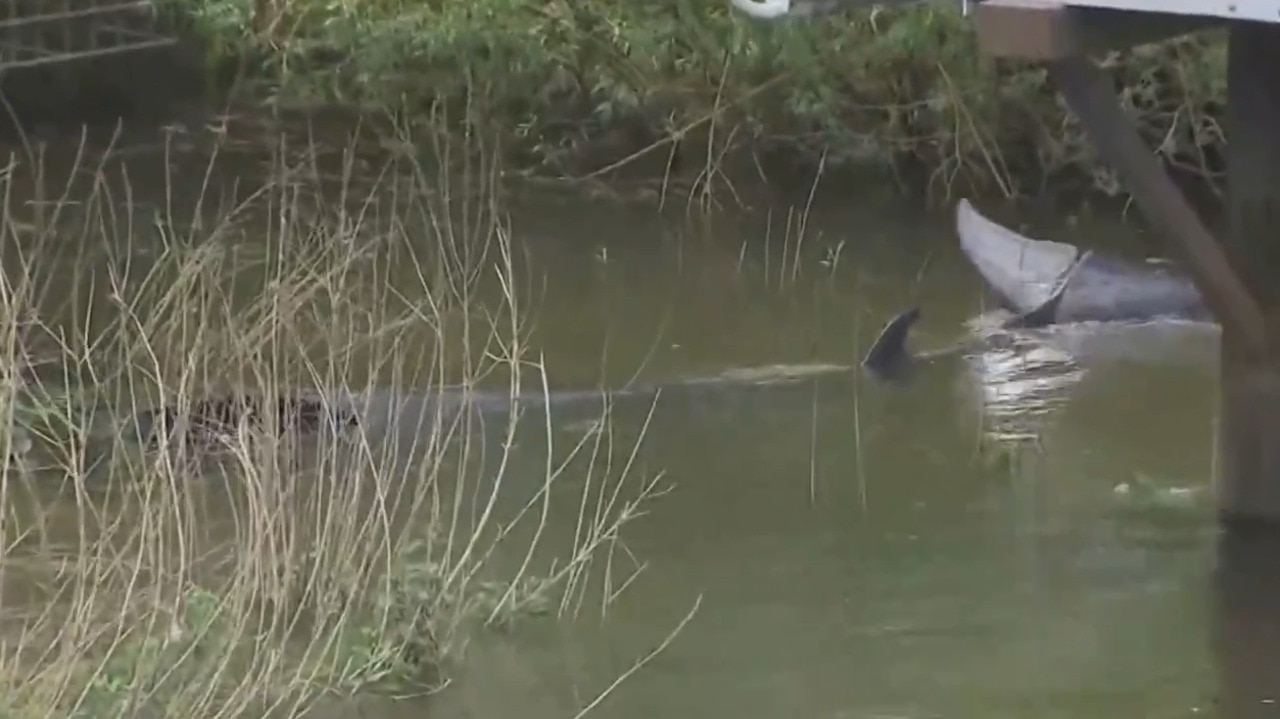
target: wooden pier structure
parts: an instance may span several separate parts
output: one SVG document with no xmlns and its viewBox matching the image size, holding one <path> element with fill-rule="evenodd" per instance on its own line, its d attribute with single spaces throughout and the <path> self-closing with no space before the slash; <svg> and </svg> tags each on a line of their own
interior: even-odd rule
<svg viewBox="0 0 1280 719">
<path fill-rule="evenodd" d="M 1220 416 L 1214 490 L 1223 531 L 1219 538 L 1211 640 L 1219 682 L 1212 713 L 1226 719 L 1273 719 L 1280 716 L 1280 549 L 1280 0 L 1079 0 L 1069 3 L 1040 0 L 982 0 L 968 3 L 983 54 L 1044 62 L 1051 78 L 1107 162 L 1117 170 L 1146 219 L 1181 253 L 1203 296 L 1221 323 Z M 1228 227 L 1223 237 L 1214 236 L 1174 184 L 1122 108 L 1113 86 L 1088 58 L 1091 53 L 1158 40 L 1210 28 L 1226 29 L 1228 48 L 1227 149 Z M 736 7 L 757 17 L 779 18 L 838 10 L 842 0 L 730 0 Z"/>
<path fill-rule="evenodd" d="M 1042 62 L 1104 159 L 1116 169 L 1146 219 L 1180 254 L 1222 326 L 1220 412 L 1215 494 L 1224 525 L 1260 523 L 1280 527 L 1280 0 L 1078 0 L 1068 3 L 1045 0 L 970 0 L 964 9 L 973 19 L 981 50 L 985 55 Z M 1223 237 L 1214 236 L 1140 137 L 1134 121 L 1124 112 L 1113 86 L 1089 58 L 1093 53 L 1146 43 L 1212 28 L 1226 29 L 1228 46 L 1228 229 Z M 815 15 L 849 6 L 839 0 L 731 0 L 734 6 L 751 15 L 769 19 Z"/>
<path fill-rule="evenodd" d="M 12 70 L 61 64 L 174 45 L 177 39 L 156 31 L 154 21 L 155 13 L 151 0 L 0 0 L 0 73 Z"/>
</svg>

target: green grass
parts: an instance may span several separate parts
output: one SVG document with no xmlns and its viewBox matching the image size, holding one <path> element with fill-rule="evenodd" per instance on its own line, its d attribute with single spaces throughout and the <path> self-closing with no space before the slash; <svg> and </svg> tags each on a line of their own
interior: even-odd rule
<svg viewBox="0 0 1280 719">
<path fill-rule="evenodd" d="M 904 186 L 936 193 L 1034 194 L 1045 182 L 1081 186 L 1111 194 L 1120 192 L 1113 174 L 1101 165 L 1039 68 L 980 59 L 970 23 L 950 3 L 891 9 L 865 7 L 817 22 L 757 23 L 730 11 L 727 0 L 661 0 L 649 4 L 615 0 L 436 0 L 432 2 L 275 0 L 256 25 L 250 0 L 170 1 L 208 42 L 213 66 L 243 61 L 252 81 L 241 86 L 244 96 L 292 107 L 334 104 L 436 124 L 443 115 L 454 129 L 480 126 L 500 133 L 509 169 L 519 167 L 549 177 L 579 179 L 649 157 L 648 174 L 665 174 L 676 141 L 685 167 L 707 183 L 727 158 L 833 168 L 844 166 L 883 170 Z M 1151 145 L 1180 172 L 1213 182 L 1224 143 L 1219 123 L 1225 100 L 1224 41 L 1216 34 L 1141 47 L 1102 58 Z"/>
</svg>

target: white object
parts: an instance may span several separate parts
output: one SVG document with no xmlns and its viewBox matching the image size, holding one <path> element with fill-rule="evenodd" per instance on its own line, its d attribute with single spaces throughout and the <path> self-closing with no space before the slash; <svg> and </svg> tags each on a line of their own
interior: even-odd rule
<svg viewBox="0 0 1280 719">
<path fill-rule="evenodd" d="M 739 10 L 754 18 L 761 19 L 777 19 L 785 16 L 790 12 L 791 0 L 730 0 L 732 5 Z"/>
</svg>

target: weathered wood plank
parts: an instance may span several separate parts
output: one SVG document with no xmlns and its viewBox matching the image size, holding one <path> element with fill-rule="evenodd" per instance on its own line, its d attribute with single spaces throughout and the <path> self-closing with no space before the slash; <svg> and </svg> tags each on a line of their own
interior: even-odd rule
<svg viewBox="0 0 1280 719">
<path fill-rule="evenodd" d="M 1173 13 L 1082 8 L 1048 0 L 983 0 L 973 4 L 973 14 L 983 52 L 997 56 L 1047 60 L 1084 52 L 1100 52 L 1153 42 L 1221 25 L 1225 22 L 1221 17 L 1184 15 Z M 809 19 L 865 6 L 921 4 L 921 0 L 735 0 L 730 0 L 731 5 L 748 16 L 763 20 Z"/>
<path fill-rule="evenodd" d="M 1207 16 L 1191 16 L 1167 13 L 1132 12 L 1073 7 L 1072 12 L 1083 37 L 1084 51 L 1091 53 L 1127 48 L 1139 45 L 1156 42 L 1192 33 L 1225 26 L 1226 22 L 1220 18 Z"/>
<path fill-rule="evenodd" d="M 1239 22 L 1230 28 L 1228 61 L 1228 166 L 1230 230 L 1222 244 L 1251 293 L 1259 300 L 1271 333 L 1280 332 L 1280 25 Z M 1228 524 L 1243 518 L 1280 521 L 1280 351 L 1265 355 L 1254 353 L 1237 330 L 1224 328 L 1222 346 L 1219 443 L 1220 448 L 1215 487 L 1219 509 Z"/>
<path fill-rule="evenodd" d="M 1225 21 L 1219 18 L 1148 12 L 1133 12 L 1075 7 L 1047 0 L 986 0 L 974 6 L 973 15 L 981 52 L 994 56 L 1046 61 L 1140 45 L 1223 25 Z"/>
<path fill-rule="evenodd" d="M 977 5 L 973 11 L 973 15 L 980 52 L 991 56 L 1038 60 L 1051 60 L 1078 55 L 1082 52 L 1082 36 L 1069 8 L 1062 4 L 1040 0 L 988 0 Z"/>
<path fill-rule="evenodd" d="M 1280 665 L 1280 614 L 1275 609 L 1280 606 L 1280 578 L 1275 574 L 1276 560 L 1280 555 L 1280 533 L 1275 525 L 1259 524 L 1247 527 L 1237 526 L 1219 537 L 1214 578 L 1214 598 L 1212 630 L 1212 644 L 1218 683 L 1213 713 L 1225 719 L 1272 719 L 1276 715 L 1277 669 Z"/>
</svg>

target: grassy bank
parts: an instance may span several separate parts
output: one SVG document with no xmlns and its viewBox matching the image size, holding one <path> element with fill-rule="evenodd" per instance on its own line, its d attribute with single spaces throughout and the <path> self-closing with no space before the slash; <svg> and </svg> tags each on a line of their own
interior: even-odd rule
<svg viewBox="0 0 1280 719">
<path fill-rule="evenodd" d="M 908 186 L 939 191 L 1033 193 L 1046 183 L 1085 184 L 1107 193 L 1118 190 L 1037 68 L 979 60 L 970 26 L 956 8 L 859 9 L 815 23 L 755 24 L 730 11 L 726 0 L 666 0 L 648 4 L 613 0 L 480 0 L 461 2 L 254 0 L 172 1 L 209 41 L 211 61 L 221 66 L 242 61 L 252 80 L 243 91 L 289 105 L 340 104 L 375 111 L 391 110 L 415 118 L 438 118 L 443 107 L 456 127 L 465 119 L 500 130 L 510 160 L 545 175 L 578 178 L 631 162 L 647 162 L 646 172 L 666 172 L 675 140 L 682 140 L 676 168 L 697 173 L 736 156 L 807 168 L 852 165 L 885 169 Z M 1119 91 L 1138 117 L 1148 141 L 1185 175 L 1212 179 L 1223 140 L 1218 124 L 1224 96 L 1224 44 L 1212 34 L 1139 48 L 1105 59 Z"/>
<path fill-rule="evenodd" d="M 217 462 L 169 447 L 144 453 L 130 436 L 134 413 L 159 404 L 184 406 L 209 396 L 314 394 L 331 403 L 349 395 L 408 397 L 452 382 L 483 382 L 498 392 L 541 383 L 539 366 L 523 353 L 526 310 L 506 226 L 488 174 L 432 173 L 402 158 L 360 179 L 367 192 L 314 180 L 315 168 L 280 166 L 259 184 L 245 174 L 238 199 L 213 184 L 192 197 L 176 184 L 161 198 L 136 196 L 128 180 L 129 162 L 87 161 L 66 175 L 33 171 L 47 183 L 42 213 L 25 202 L 30 157 L 22 170 L 8 173 L 0 190 L 5 272 L 0 292 L 0 456 L 34 445 L 0 470 L 0 677 L 0 717 L 293 717 L 315 703 L 383 689 L 416 694 L 442 686 L 473 633 L 541 608 L 567 607 L 653 486 L 646 477 L 625 489 L 610 472 L 564 473 L 560 465 L 578 451 L 608 456 L 606 421 L 574 447 L 546 448 L 545 478 L 508 455 L 516 425 L 491 416 L 482 432 L 468 413 L 408 427 L 365 420 L 340 436 L 298 441 L 249 424 L 222 438 Z M 556 546 L 542 531 L 553 490 L 583 512 L 570 546 Z"/>
</svg>

